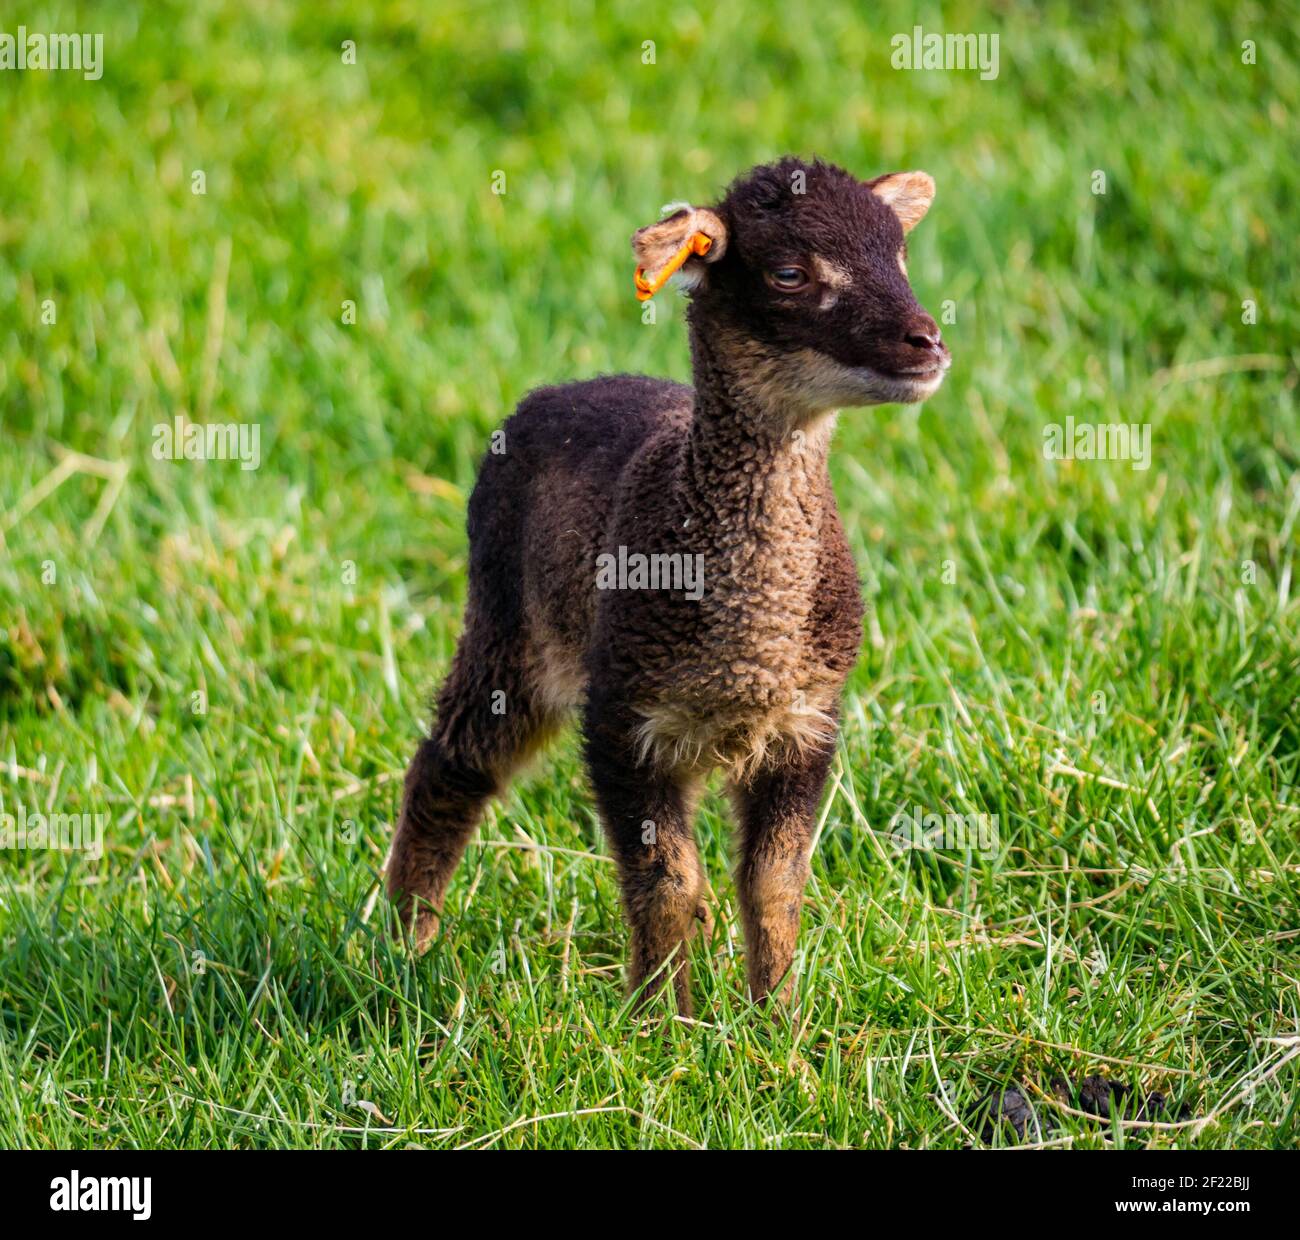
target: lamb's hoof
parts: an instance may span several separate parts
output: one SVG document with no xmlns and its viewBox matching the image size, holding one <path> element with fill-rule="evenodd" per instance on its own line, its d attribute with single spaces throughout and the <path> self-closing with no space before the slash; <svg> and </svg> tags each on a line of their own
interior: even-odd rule
<svg viewBox="0 0 1300 1240">
<path fill-rule="evenodd" d="M 431 945 L 439 930 L 439 917 L 435 908 L 425 901 L 405 897 L 390 890 L 389 895 L 394 904 L 396 914 L 392 922 L 394 937 L 416 956 L 423 955 Z"/>
<path fill-rule="evenodd" d="M 437 934 L 440 922 L 437 913 L 430 907 L 426 905 L 420 908 L 409 928 L 409 940 L 413 954 L 419 956 L 427 952 Z"/>
<path fill-rule="evenodd" d="M 698 938 L 707 943 L 712 941 L 715 923 L 713 913 L 714 893 L 708 884 L 704 883 L 698 899 L 692 922 L 687 933 L 687 938 Z"/>
<path fill-rule="evenodd" d="M 702 900 L 696 907 L 694 916 L 695 920 L 692 928 L 694 935 L 707 943 L 712 940 L 714 929 L 714 920 L 711 906 Z"/>
</svg>

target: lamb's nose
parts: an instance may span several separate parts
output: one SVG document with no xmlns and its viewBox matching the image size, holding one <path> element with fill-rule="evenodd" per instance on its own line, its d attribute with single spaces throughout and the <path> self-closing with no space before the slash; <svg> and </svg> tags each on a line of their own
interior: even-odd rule
<svg viewBox="0 0 1300 1240">
<path fill-rule="evenodd" d="M 906 343 L 918 349 L 936 353 L 942 352 L 943 346 L 941 335 L 937 324 L 929 314 L 922 312 L 911 319 L 907 326 L 904 337 Z"/>
</svg>

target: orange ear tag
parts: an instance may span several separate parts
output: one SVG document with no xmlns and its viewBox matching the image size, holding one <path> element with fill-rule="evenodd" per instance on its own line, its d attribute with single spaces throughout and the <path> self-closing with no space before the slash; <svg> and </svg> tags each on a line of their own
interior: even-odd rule
<svg viewBox="0 0 1300 1240">
<path fill-rule="evenodd" d="M 673 256 L 653 281 L 646 281 L 642 267 L 637 267 L 634 276 L 636 296 L 639 301 L 646 301 L 653 297 L 685 263 L 691 256 L 704 256 L 712 246 L 712 239 L 702 232 L 696 232 Z"/>
</svg>

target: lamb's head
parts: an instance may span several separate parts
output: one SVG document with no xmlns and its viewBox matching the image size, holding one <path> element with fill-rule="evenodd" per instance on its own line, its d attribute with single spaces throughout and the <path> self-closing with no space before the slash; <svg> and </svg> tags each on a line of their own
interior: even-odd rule
<svg viewBox="0 0 1300 1240">
<path fill-rule="evenodd" d="M 687 207 L 634 235 L 633 244 L 642 267 L 651 277 L 699 231 L 709 238 L 709 245 L 688 260 L 680 273 L 692 296 L 691 320 L 710 351 L 758 400 L 812 414 L 834 407 L 923 401 L 939 388 L 951 360 L 934 319 L 919 306 L 907 278 L 905 235 L 926 213 L 934 194 L 934 181 L 924 172 L 893 173 L 865 182 L 834 166 L 789 158 L 752 170 L 732 184 L 722 201 L 712 208 Z"/>
</svg>

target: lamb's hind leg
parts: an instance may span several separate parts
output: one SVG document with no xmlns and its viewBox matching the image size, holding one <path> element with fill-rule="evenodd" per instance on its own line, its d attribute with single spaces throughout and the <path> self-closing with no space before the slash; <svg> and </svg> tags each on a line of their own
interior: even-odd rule
<svg viewBox="0 0 1300 1240">
<path fill-rule="evenodd" d="M 387 867 L 387 889 L 417 949 L 425 948 L 436 932 L 449 881 L 478 824 L 488 800 L 502 792 L 511 772 L 546 735 L 554 721 L 542 707 L 523 665 L 518 642 L 496 641 L 470 616 L 449 673 L 439 693 L 431 736 L 421 742 L 406 774 L 402 808 Z"/>
<path fill-rule="evenodd" d="M 833 741 L 732 785 L 730 791 L 739 822 L 739 861 L 736 878 L 745 931 L 748 981 L 751 998 L 758 1002 L 775 992 L 782 1001 L 788 1000 L 794 981 L 791 969 L 797 944 L 803 895 L 810 873 L 809 858 L 815 831 L 817 808 L 833 754 Z"/>
<path fill-rule="evenodd" d="M 708 910 L 703 900 L 706 884 L 693 833 L 694 786 L 659 771 L 638 757 L 628 719 L 621 716 L 611 717 L 589 707 L 586 725 L 586 756 L 600 815 L 619 871 L 624 907 L 631 931 L 627 977 L 629 994 L 640 992 L 639 1005 L 644 1006 L 671 975 L 679 1014 L 692 1015 L 686 948 L 697 931 L 708 932 Z"/>
</svg>

